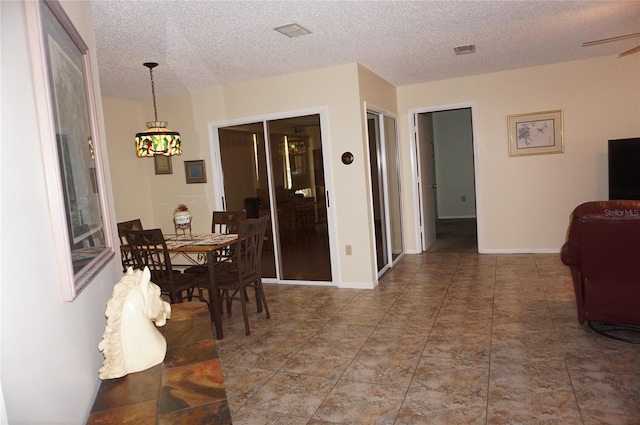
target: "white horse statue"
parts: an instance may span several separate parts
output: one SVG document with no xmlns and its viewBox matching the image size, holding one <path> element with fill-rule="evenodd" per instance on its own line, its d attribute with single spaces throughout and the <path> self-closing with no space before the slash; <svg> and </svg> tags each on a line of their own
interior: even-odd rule
<svg viewBox="0 0 640 425">
<path fill-rule="evenodd" d="M 101 379 L 108 379 L 121 377 L 134 372 L 145 370 L 162 362 L 166 353 L 166 340 L 152 322 L 157 326 L 164 326 L 171 313 L 171 305 L 160 297 L 160 288 L 150 281 L 150 272 L 148 268 L 134 271 L 130 266 L 121 279 L 114 287 L 112 297 L 108 300 L 106 312 L 107 321 L 103 337 L 98 347 L 104 356 L 104 362 L 98 373 Z"/>
</svg>

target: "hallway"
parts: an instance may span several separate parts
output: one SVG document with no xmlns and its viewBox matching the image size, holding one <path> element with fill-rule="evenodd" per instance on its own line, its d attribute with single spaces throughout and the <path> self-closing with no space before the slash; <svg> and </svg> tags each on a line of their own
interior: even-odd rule
<svg viewBox="0 0 640 425">
<path fill-rule="evenodd" d="M 476 218 L 466 218 L 464 219 L 442 219 L 436 220 L 436 241 L 428 248 L 427 252 L 432 253 L 441 252 L 478 253 L 477 232 Z"/>
</svg>

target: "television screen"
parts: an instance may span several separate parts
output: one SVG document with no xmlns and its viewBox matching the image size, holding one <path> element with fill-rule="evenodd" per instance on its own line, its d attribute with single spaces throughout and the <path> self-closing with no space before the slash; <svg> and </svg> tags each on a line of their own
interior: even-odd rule
<svg viewBox="0 0 640 425">
<path fill-rule="evenodd" d="M 608 141 L 609 192 L 609 200 L 615 200 L 625 199 L 630 200 L 640 200 L 640 138 L 631 138 L 627 139 L 617 139 Z"/>
</svg>

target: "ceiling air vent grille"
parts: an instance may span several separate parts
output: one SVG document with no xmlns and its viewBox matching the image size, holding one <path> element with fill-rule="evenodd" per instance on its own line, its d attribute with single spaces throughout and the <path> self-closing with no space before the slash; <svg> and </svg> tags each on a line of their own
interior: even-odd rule
<svg viewBox="0 0 640 425">
<path fill-rule="evenodd" d="M 458 55 L 472 54 L 476 52 L 476 46 L 474 45 L 464 45 L 462 46 L 458 46 L 454 48 L 455 54 Z"/>
<path fill-rule="evenodd" d="M 312 32 L 297 24 L 293 23 L 291 24 L 285 25 L 274 28 L 274 30 L 283 34 L 291 38 L 298 37 L 304 35 L 310 34 Z"/>
</svg>

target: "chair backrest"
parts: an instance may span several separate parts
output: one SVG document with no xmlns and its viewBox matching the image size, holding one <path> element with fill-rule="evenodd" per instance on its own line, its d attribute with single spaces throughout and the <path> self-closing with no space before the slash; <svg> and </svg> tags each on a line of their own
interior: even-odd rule
<svg viewBox="0 0 640 425">
<path fill-rule="evenodd" d="M 177 294 L 173 278 L 173 272 L 170 255 L 161 229 L 151 229 L 147 230 L 135 230 L 123 231 L 126 237 L 137 269 L 144 269 L 144 267 L 148 267 L 151 273 L 151 280 L 161 288 L 163 292 L 168 293 L 172 298 L 177 297 Z"/>
<path fill-rule="evenodd" d="M 578 249 L 582 274 L 591 281 L 610 282 L 615 285 L 626 283 L 636 283 L 640 274 L 640 263 L 637 256 L 640 251 L 640 201 L 596 201 L 584 203 L 574 210 L 569 230 L 568 240 L 570 244 Z"/>
<path fill-rule="evenodd" d="M 124 234 L 128 231 L 135 230 L 143 230 L 142 224 L 140 219 L 136 219 L 117 223 L 118 236 L 119 236 L 121 245 L 126 245 L 129 244 Z M 126 271 L 130 267 L 135 267 L 135 262 L 131 251 L 121 251 L 121 260 L 123 271 Z"/>
<path fill-rule="evenodd" d="M 240 277 L 244 279 L 260 278 L 261 270 L 261 259 L 264 240 L 267 224 L 269 220 L 269 216 L 264 216 L 254 219 L 248 219 L 241 222 L 238 228 L 238 241 L 235 252 Z"/>
<path fill-rule="evenodd" d="M 117 223 L 118 235 L 122 244 L 128 244 L 124 235 L 124 232 L 132 230 L 144 230 L 141 223 L 141 219 L 136 219 Z"/>
<path fill-rule="evenodd" d="M 262 216 L 262 217 L 244 220 L 240 222 L 237 228 L 237 232 L 239 235 L 251 233 L 257 231 L 264 233 L 266 232 L 266 229 L 269 218 L 268 216 Z"/>
<path fill-rule="evenodd" d="M 640 274 L 640 263 L 637 256 L 640 251 L 640 201 L 617 200 L 588 202 L 576 207 L 572 215 L 566 244 L 562 248 L 561 260 L 571 268 L 580 322 L 587 320 L 640 325 L 640 286 L 638 278 Z"/>
<path fill-rule="evenodd" d="M 242 221 L 246 219 L 246 210 L 239 210 L 237 211 L 213 211 L 212 216 L 212 233 L 237 233 L 238 226 Z"/>
<path fill-rule="evenodd" d="M 251 218 L 242 222 L 238 228 L 238 239 L 239 241 L 245 238 L 251 241 L 246 245 L 254 251 L 247 257 L 245 257 L 245 263 L 249 263 L 243 271 L 246 274 L 254 274 L 257 280 L 259 279 L 262 272 L 262 248 L 264 244 L 264 239 L 269 221 L 269 216 L 264 215 L 264 216 L 257 218 Z M 241 246 L 240 242 L 237 246 Z"/>
</svg>

